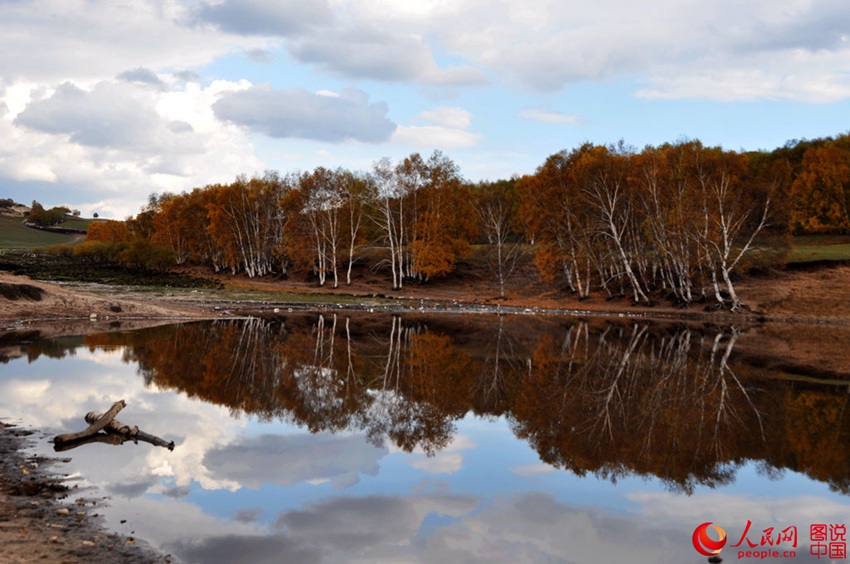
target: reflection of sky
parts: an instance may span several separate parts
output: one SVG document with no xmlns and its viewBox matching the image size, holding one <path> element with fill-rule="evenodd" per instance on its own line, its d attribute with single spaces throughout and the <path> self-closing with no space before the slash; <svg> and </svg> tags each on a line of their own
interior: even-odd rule
<svg viewBox="0 0 850 564">
<path fill-rule="evenodd" d="M 691 547 L 691 535 L 697 524 L 710 520 L 725 527 L 734 543 L 749 518 L 754 523 L 750 538 L 758 540 L 762 528 L 798 525 L 801 543 L 795 563 L 804 561 L 809 523 L 845 523 L 850 520 L 850 499 L 829 492 L 828 487 L 792 473 L 772 482 L 749 465 L 739 470 L 734 483 L 718 491 L 700 487 L 691 497 L 668 493 L 656 479 L 624 478 L 615 485 L 592 477 L 582 478 L 543 465 L 527 443 L 515 439 L 506 421 L 468 417 L 458 423 L 453 442 L 430 458 L 422 452 L 405 453 L 388 444 L 377 448 L 355 433 L 317 434 L 280 422 L 262 423 L 251 417 L 232 418 L 228 410 L 169 391 L 146 388 L 134 365 L 123 363 L 121 351 L 78 351 L 62 361 L 42 357 L 31 363 L 22 358 L 0 367 L 0 418 L 47 429 L 50 434 L 81 430 L 86 411 L 103 411 L 119 398 L 128 403 L 117 419 L 177 443 L 174 452 L 144 444 L 119 447 L 95 444 L 62 454 L 73 459 L 63 471 L 81 473 L 86 483 L 99 487 L 112 498 L 105 513 L 118 532 L 133 533 L 190 562 L 442 561 L 447 562 L 705 562 Z M 734 553 L 725 549 L 725 560 L 734 561 Z M 45 442 L 37 450 L 51 451 Z"/>
</svg>

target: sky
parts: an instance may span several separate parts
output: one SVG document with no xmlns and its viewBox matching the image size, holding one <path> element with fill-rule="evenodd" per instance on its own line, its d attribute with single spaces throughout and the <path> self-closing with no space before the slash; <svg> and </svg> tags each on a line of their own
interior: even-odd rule
<svg viewBox="0 0 850 564">
<path fill-rule="evenodd" d="M 731 150 L 771 150 L 791 140 L 843 134 L 850 130 L 850 13 L 844 0 L 595 0 L 273 0 L 0 0 L 0 196 L 26 204 L 65 205 L 89 215 L 122 219 L 139 211 L 151 193 L 178 192 L 274 170 L 285 173 L 311 170 L 318 166 L 368 171 L 377 160 L 440 150 L 459 165 L 462 175 L 470 181 L 494 180 L 532 173 L 549 155 L 585 144 L 625 142 L 637 148 L 690 138 Z"/>
</svg>

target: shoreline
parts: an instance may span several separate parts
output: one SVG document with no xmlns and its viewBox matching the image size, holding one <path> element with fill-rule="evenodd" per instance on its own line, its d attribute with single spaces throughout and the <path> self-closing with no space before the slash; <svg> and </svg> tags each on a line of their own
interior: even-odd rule
<svg viewBox="0 0 850 564">
<path fill-rule="evenodd" d="M 57 472 L 57 467 L 63 462 L 60 457 L 39 457 L 28 454 L 27 450 L 39 431 L 26 428 L 0 420 L 0 541 L 3 562 L 26 564 L 34 561 L 61 562 L 65 564 L 89 564 L 93 562 L 119 561 L 134 564 L 167 564 L 173 561 L 171 556 L 158 553 L 154 549 L 132 537 L 111 532 L 98 519 L 97 508 L 105 502 L 101 499 L 77 498 L 73 504 L 64 501 L 75 487 L 67 485 L 67 477 Z"/>
</svg>

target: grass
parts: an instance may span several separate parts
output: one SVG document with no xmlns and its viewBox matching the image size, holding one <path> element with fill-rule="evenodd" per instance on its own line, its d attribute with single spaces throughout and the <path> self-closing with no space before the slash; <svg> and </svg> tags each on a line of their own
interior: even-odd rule
<svg viewBox="0 0 850 564">
<path fill-rule="evenodd" d="M 54 233 L 39 230 L 26 227 L 20 217 L 0 215 L 0 249 L 31 249 L 61 244 L 69 244 L 79 239 L 80 236 Z"/>
<path fill-rule="evenodd" d="M 845 261 L 850 260 L 850 236 L 842 235 L 805 235 L 793 237 L 792 247 L 787 259 L 788 264 L 824 261 Z"/>
<path fill-rule="evenodd" d="M 88 229 L 88 226 L 96 220 L 77 217 L 67 216 L 66 215 L 67 219 L 56 227 L 68 229 L 76 229 L 84 231 Z"/>
</svg>

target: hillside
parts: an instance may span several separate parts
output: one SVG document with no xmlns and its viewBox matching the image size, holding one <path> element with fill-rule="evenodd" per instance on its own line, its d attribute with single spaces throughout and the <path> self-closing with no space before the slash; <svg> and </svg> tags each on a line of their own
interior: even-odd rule
<svg viewBox="0 0 850 564">
<path fill-rule="evenodd" d="M 84 234 L 68 234 L 30 228 L 25 225 L 26 216 L 31 208 L 18 204 L 0 207 L 0 249 L 33 249 L 55 245 L 74 244 L 84 239 Z M 58 227 L 69 229 L 84 230 L 92 220 L 73 216 L 66 216 L 69 218 Z"/>
</svg>

